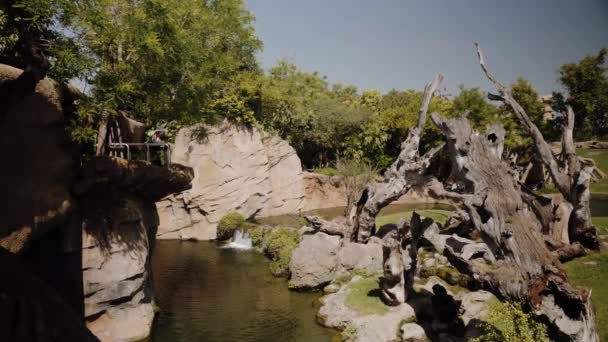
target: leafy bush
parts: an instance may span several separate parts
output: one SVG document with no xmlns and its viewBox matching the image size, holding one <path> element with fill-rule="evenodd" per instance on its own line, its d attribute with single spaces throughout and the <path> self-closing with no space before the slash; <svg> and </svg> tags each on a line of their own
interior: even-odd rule
<svg viewBox="0 0 608 342">
<path fill-rule="evenodd" d="M 535 321 L 533 316 L 524 312 L 519 303 L 501 302 L 496 302 L 490 305 L 488 317 L 488 324 L 482 326 L 482 335 L 472 340 L 475 342 L 548 342 L 550 341 L 547 335 L 547 327 L 541 323 Z"/>
<path fill-rule="evenodd" d="M 299 235 L 296 231 L 282 227 L 278 227 L 270 232 L 265 240 L 265 251 L 271 259 L 270 268 L 271 273 L 276 276 L 283 276 L 287 277 L 289 274 L 289 265 L 293 251 L 297 246 L 299 242 Z"/>
<path fill-rule="evenodd" d="M 233 237 L 235 231 L 239 228 L 245 223 L 245 219 L 241 213 L 235 212 L 230 212 L 223 216 L 218 224 L 217 231 L 217 240 L 223 241 L 229 239 Z"/>
<path fill-rule="evenodd" d="M 362 160 L 355 160 L 341 159 L 336 164 L 336 174 L 342 178 L 343 186 L 342 190 L 347 200 L 347 203 L 345 211 L 345 215 L 347 214 L 355 200 L 355 198 L 363 189 L 367 184 L 373 180 L 377 173 L 376 169 L 368 163 Z"/>
</svg>

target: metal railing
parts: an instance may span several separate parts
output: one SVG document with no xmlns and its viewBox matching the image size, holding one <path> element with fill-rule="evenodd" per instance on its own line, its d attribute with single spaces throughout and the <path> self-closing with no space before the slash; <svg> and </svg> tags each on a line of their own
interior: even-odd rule
<svg viewBox="0 0 608 342">
<path fill-rule="evenodd" d="M 164 151 L 165 162 L 164 166 L 168 167 L 171 162 L 171 149 L 169 144 L 165 143 L 128 143 L 120 142 L 116 143 L 109 143 L 107 147 L 111 150 L 117 150 L 122 153 L 124 150 L 124 155 L 120 153 L 120 157 L 126 157 L 127 160 L 131 160 L 132 154 L 131 155 L 132 148 L 138 149 L 145 148 L 146 156 L 146 161 L 151 162 L 151 151 L 150 147 L 158 147 L 160 151 Z"/>
</svg>

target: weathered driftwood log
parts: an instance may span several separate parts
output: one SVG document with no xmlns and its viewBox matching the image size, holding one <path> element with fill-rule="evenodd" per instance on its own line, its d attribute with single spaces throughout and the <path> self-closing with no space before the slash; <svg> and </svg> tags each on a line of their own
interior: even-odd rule
<svg viewBox="0 0 608 342">
<path fill-rule="evenodd" d="M 418 214 L 414 211 L 411 221 L 402 220 L 399 225 L 393 236 L 386 238 L 383 245 L 383 263 L 384 275 L 381 280 L 381 297 L 386 304 L 391 305 L 398 305 L 403 303 L 408 299 L 408 295 L 412 288 L 417 265 L 417 253 L 420 241 L 426 229 L 432 226 L 436 226 L 431 219 L 426 218 L 423 221 Z"/>
<path fill-rule="evenodd" d="M 351 234 L 351 230 L 353 228 L 349 225 L 344 217 L 338 217 L 333 220 L 329 221 L 316 216 L 312 216 L 304 216 L 304 218 L 314 230 L 325 233 L 329 235 L 335 235 L 350 239 Z"/>
<path fill-rule="evenodd" d="M 543 135 L 521 106 L 513 97 L 510 90 L 497 80 L 487 67 L 485 63 L 483 54 L 478 44 L 476 44 L 479 61 L 483 71 L 496 88 L 500 94 L 500 99 L 511 108 L 520 125 L 532 137 L 537 154 L 547 169 L 555 185 L 564 198 L 573 205 L 573 209 L 568 222 L 570 243 L 579 242 L 588 248 L 597 249 L 599 246 L 596 229 L 591 222 L 589 184 L 594 168 L 593 161 L 583 160 L 577 157 L 573 140 L 574 114 L 571 107 L 567 106 L 566 120 L 562 130 L 562 158 L 564 162 L 562 166 L 554 156 L 550 146 L 544 139 Z"/>
<path fill-rule="evenodd" d="M 444 199 L 449 199 L 458 207 L 467 213 L 474 228 L 480 232 L 483 243 L 473 243 L 454 237 L 445 238 L 443 252 L 453 266 L 477 281 L 480 286 L 502 297 L 523 301 L 555 326 L 561 336 L 571 340 L 584 341 L 596 341 L 597 337 L 587 291 L 573 289 L 568 283 L 565 273 L 561 270 L 559 260 L 546 246 L 543 229 L 557 223 L 535 210 L 533 201 L 539 197 L 527 192 L 517 178 L 513 177 L 512 170 L 495 152 L 496 139 L 491 128 L 482 134 L 473 129 L 466 118 L 445 119 L 433 113 L 432 120 L 446 138 L 448 151 L 452 161 L 453 173 L 467 187 L 464 194 L 453 193 L 443 190 L 438 182 L 429 185 L 430 192 Z M 491 251 L 492 257 L 488 256 L 486 251 Z M 488 263 L 493 257 L 497 261 Z"/>
</svg>

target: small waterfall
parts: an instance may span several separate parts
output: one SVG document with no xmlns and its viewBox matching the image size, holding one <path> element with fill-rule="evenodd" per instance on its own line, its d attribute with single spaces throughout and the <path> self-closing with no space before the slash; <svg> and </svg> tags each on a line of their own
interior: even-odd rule
<svg viewBox="0 0 608 342">
<path fill-rule="evenodd" d="M 239 230 L 235 231 L 234 235 L 233 240 L 225 245 L 224 244 L 224 248 L 243 249 L 249 249 L 253 248 L 252 241 L 249 233 L 239 229 Z"/>
</svg>

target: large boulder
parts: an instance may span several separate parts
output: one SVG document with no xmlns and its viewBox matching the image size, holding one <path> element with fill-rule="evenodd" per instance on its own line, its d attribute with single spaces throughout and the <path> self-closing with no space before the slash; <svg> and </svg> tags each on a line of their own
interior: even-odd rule
<svg viewBox="0 0 608 342">
<path fill-rule="evenodd" d="M 291 275 L 289 284 L 291 288 L 298 289 L 304 289 L 317 288 L 330 282 L 333 278 L 338 266 L 338 260 L 337 256 L 340 246 L 340 237 L 334 236 L 319 232 L 312 235 L 304 235 L 299 245 L 293 252 L 290 263 L 289 268 Z"/>
<path fill-rule="evenodd" d="M 350 242 L 345 242 L 343 247 L 339 251 L 337 255 L 339 272 L 349 272 L 356 269 L 359 270 L 365 270 L 368 274 L 372 274 L 383 271 L 383 267 L 382 263 L 383 259 L 382 244 L 370 241 L 370 243 L 365 244 Z"/>
<path fill-rule="evenodd" d="M 246 217 L 278 215 L 300 211 L 304 195 L 301 163 L 295 151 L 287 142 L 277 137 L 267 136 L 256 128 L 247 129 L 225 122 L 218 126 L 205 128 L 206 134 L 205 138 L 200 139 L 197 133 L 202 127 L 194 127 L 180 130 L 176 138 L 172 156 L 172 161 L 194 168 L 193 188 L 187 192 L 167 198 L 157 203 L 161 222 L 158 233 L 159 239 L 192 239 L 207 240 L 216 238 L 217 224 L 223 215 L 231 211 L 238 211 Z"/>
</svg>

